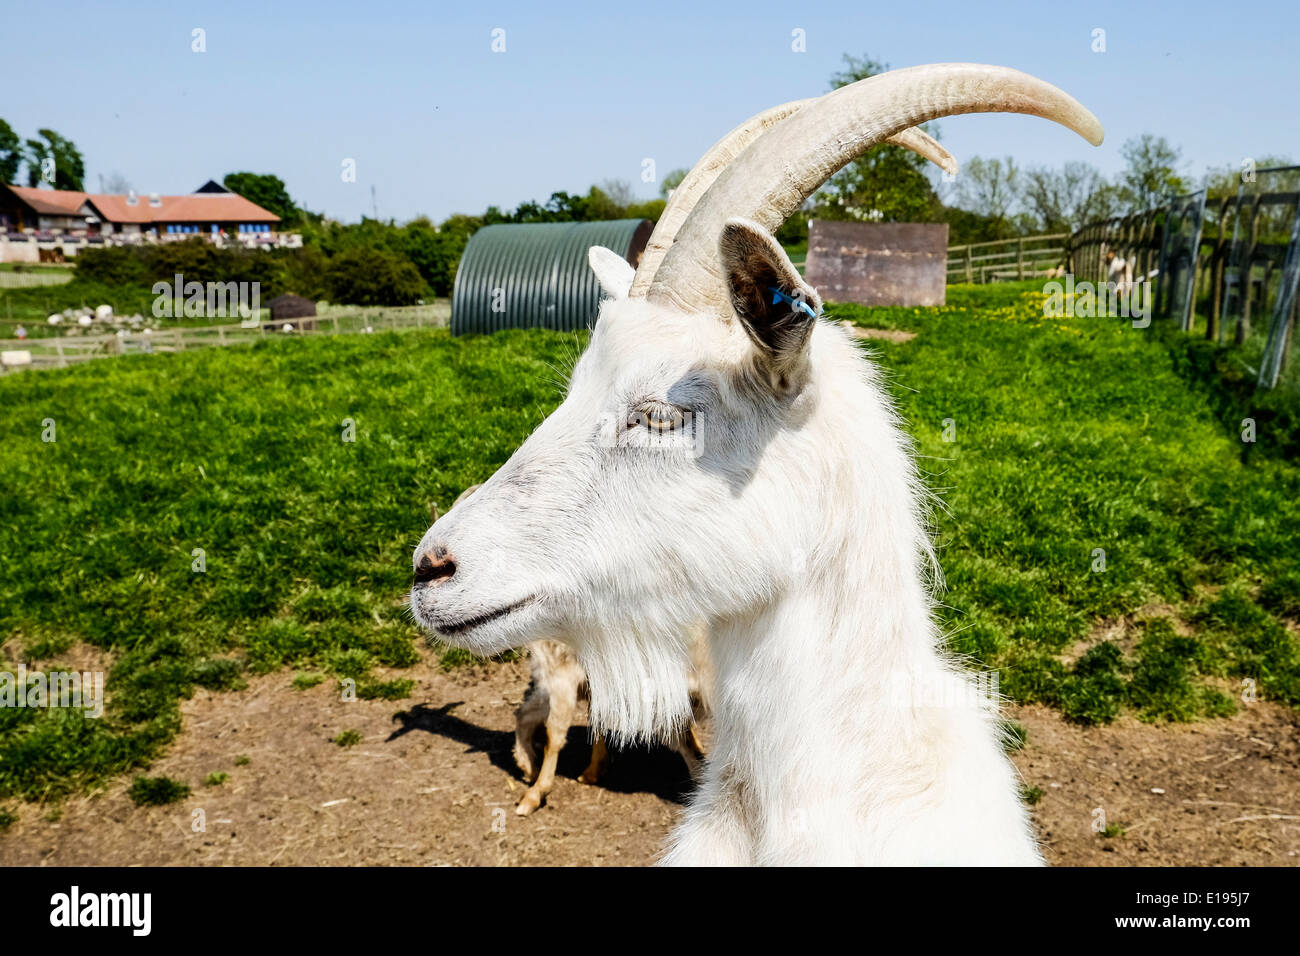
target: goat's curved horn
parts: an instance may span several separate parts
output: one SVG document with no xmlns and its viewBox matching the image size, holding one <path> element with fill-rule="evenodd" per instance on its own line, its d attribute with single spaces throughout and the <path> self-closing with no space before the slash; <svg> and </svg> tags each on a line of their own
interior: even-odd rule
<svg viewBox="0 0 1300 956">
<path fill-rule="evenodd" d="M 814 102 L 816 97 L 783 104 L 755 115 L 731 131 L 706 152 L 673 192 L 658 220 L 638 265 L 629 293 L 630 298 L 645 296 L 663 259 L 673 244 L 679 230 L 699 201 L 722 172 L 754 141 L 797 111 Z M 957 164 L 952 155 L 930 136 L 918 129 L 907 129 L 887 139 L 890 143 L 909 149 L 952 174 L 957 173 Z"/>
<path fill-rule="evenodd" d="M 932 137 L 919 128 L 909 128 L 885 139 L 887 143 L 903 147 L 921 156 L 952 175 L 957 175 L 958 165 L 953 155 Z"/>
<path fill-rule="evenodd" d="M 716 247 L 726 219 L 746 216 L 773 232 L 839 169 L 881 141 L 930 120 L 951 115 L 978 112 L 1011 112 L 1037 115 L 1063 124 L 1097 146 L 1105 135 L 1099 121 L 1077 101 L 1050 84 L 1010 68 L 974 64 L 936 64 L 887 72 L 840 88 L 790 115 L 773 134 L 757 140 L 719 174 L 683 224 L 654 276 L 648 295 L 687 311 L 712 310 L 726 316 L 728 299 Z"/>
</svg>

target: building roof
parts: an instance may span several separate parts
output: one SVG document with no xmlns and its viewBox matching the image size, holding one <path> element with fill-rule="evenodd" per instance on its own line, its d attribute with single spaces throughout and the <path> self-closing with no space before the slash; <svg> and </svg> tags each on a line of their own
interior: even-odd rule
<svg viewBox="0 0 1300 956">
<path fill-rule="evenodd" d="M 219 222 L 232 221 L 256 223 L 278 223 L 280 218 L 235 193 L 217 194 L 204 194 L 160 197 L 158 205 L 154 206 L 148 196 L 138 196 L 136 205 L 128 205 L 126 196 L 91 194 L 88 198 L 109 222 L 151 223 L 156 222 Z"/>
<path fill-rule="evenodd" d="M 138 196 L 135 205 L 127 203 L 127 196 L 9 186 L 11 191 L 38 213 L 49 215 L 77 215 L 88 200 L 103 220 L 113 223 L 212 223 L 216 222 L 275 223 L 280 221 L 279 217 L 235 193 L 208 193 L 160 197 L 156 206 L 146 195 Z"/>
<path fill-rule="evenodd" d="M 31 187 L 10 186 L 8 188 L 36 212 L 48 215 L 76 215 L 87 201 L 88 195 L 83 192 L 58 190 L 47 190 Z"/>
</svg>

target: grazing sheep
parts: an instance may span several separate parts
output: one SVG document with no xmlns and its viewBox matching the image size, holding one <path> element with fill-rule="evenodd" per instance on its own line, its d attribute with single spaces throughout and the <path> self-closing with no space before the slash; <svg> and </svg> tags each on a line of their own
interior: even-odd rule
<svg viewBox="0 0 1300 956">
<path fill-rule="evenodd" d="M 715 738 L 696 794 L 672 834 L 665 862 L 676 864 L 1042 864 L 1012 766 L 1001 746 L 995 703 L 942 650 L 929 584 L 934 555 L 927 528 L 925 490 L 879 371 L 846 330 L 820 318 L 822 299 L 799 275 L 773 234 L 831 175 L 878 142 L 935 118 L 971 112 L 1020 112 L 1054 119 L 1098 145 L 1104 133 L 1095 117 L 1062 91 L 1015 70 L 972 64 L 939 64 L 884 73 L 843 87 L 795 110 L 734 154 L 680 220 L 666 223 L 654 274 L 645 278 L 610 250 L 594 248 L 588 258 L 607 296 L 563 401 L 464 508 L 436 521 L 415 550 L 411 605 L 418 622 L 447 641 L 487 655 L 563 633 L 591 682 L 591 723 L 616 741 L 671 735 L 690 721 L 687 629 L 700 619 L 708 623 Z"/>
<path fill-rule="evenodd" d="M 531 785 L 516 806 L 516 814 L 528 815 L 540 807 L 553 787 L 557 760 L 566 740 L 580 701 L 590 700 L 588 680 L 573 650 L 558 640 L 540 640 L 527 645 L 531 674 L 530 685 L 516 714 L 515 762 Z M 707 696 L 708 674 L 706 639 L 702 632 L 695 637 L 693 660 L 686 677 L 692 701 L 693 722 L 686 730 L 673 736 L 671 745 L 683 758 L 692 777 L 696 777 L 703 754 L 697 728 L 708 712 Z M 590 764 L 577 779 L 586 784 L 597 784 L 608 763 L 608 748 L 603 734 L 595 734 Z M 539 729 L 546 734 L 542 757 L 539 764 L 535 739 Z M 481 485 L 466 488 L 453 504 L 453 508 L 474 493 Z"/>
</svg>

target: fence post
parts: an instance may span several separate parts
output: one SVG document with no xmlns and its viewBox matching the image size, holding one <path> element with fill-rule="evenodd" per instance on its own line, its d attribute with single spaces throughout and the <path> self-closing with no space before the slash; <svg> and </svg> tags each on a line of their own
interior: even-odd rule
<svg viewBox="0 0 1300 956">
<path fill-rule="evenodd" d="M 966 271 L 966 279 L 967 283 L 973 283 L 973 257 L 971 245 L 969 243 L 966 247 L 965 265 Z"/>
<path fill-rule="evenodd" d="M 1235 197 L 1225 197 L 1221 200 L 1218 218 L 1218 232 L 1211 262 L 1211 284 L 1210 291 L 1211 299 L 1210 316 L 1207 324 L 1206 335 L 1207 339 L 1217 341 L 1220 336 L 1221 320 L 1224 303 L 1225 259 L 1229 249 L 1227 225 L 1229 207 L 1234 204 Z"/>
<path fill-rule="evenodd" d="M 1017 257 L 1018 279 L 1023 281 L 1024 277 L 1024 240 L 1022 236 L 1017 243 Z"/>
<path fill-rule="evenodd" d="M 1248 245 L 1243 259 L 1244 267 L 1239 278 L 1242 291 L 1242 311 L 1236 327 L 1235 340 L 1234 344 L 1243 344 L 1249 336 L 1252 314 L 1252 302 L 1255 253 L 1257 248 L 1259 217 L 1262 205 L 1257 197 L 1252 204 L 1252 210 Z"/>
</svg>

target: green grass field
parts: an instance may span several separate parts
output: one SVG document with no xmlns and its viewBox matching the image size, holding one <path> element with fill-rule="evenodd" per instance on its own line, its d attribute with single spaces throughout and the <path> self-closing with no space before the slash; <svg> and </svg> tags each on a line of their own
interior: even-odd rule
<svg viewBox="0 0 1300 956">
<path fill-rule="evenodd" d="M 249 347 L 108 359 L 65 370 L 22 373 L 1 378 L 0 636 L 6 657 L 57 666 L 85 642 L 114 652 L 105 718 L 95 721 L 74 710 L 0 709 L 0 798 L 55 798 L 144 765 L 179 729 L 179 702 L 195 688 L 238 689 L 247 675 L 282 669 L 296 687 L 353 678 L 361 696 L 400 698 L 410 681 L 380 679 L 375 669 L 413 666 L 417 636 L 404 608 L 412 548 L 428 522 L 430 505 L 446 507 L 463 488 L 488 476 L 554 405 L 583 337 L 536 331 L 456 340 L 436 330 L 272 340 Z M 1149 720 L 1185 720 L 1231 713 L 1248 678 L 1261 696 L 1300 705 L 1300 644 L 1288 624 L 1300 618 L 1300 471 L 1260 432 L 1257 453 L 1248 456 L 1224 407 L 1169 337 L 1116 320 L 1043 320 L 1040 297 L 1021 287 L 950 288 L 950 305 L 939 309 L 831 309 L 832 316 L 919 332 L 909 343 L 872 343 L 917 442 L 926 479 L 945 504 L 936 521 L 947 584 L 942 615 L 954 649 L 998 673 L 1002 692 L 1018 700 L 1046 702 L 1076 721 L 1103 722 L 1126 710 Z M 1124 639 L 1101 640 L 1098 623 L 1130 618 Z M 45 419 L 54 419 L 56 442 L 41 441 Z M 343 441 L 345 418 L 355 422 L 355 442 Z M 944 441 L 944 419 L 951 419 L 956 441 Z M 192 570 L 202 548 L 206 571 Z"/>
</svg>

